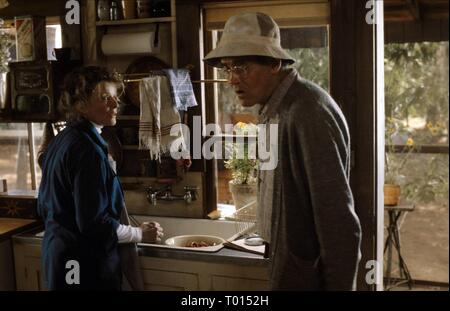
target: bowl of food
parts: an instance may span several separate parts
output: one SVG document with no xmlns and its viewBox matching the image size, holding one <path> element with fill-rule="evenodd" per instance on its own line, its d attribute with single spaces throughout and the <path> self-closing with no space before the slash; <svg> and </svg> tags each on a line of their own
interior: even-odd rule
<svg viewBox="0 0 450 311">
<path fill-rule="evenodd" d="M 181 247 L 192 248 L 199 248 L 214 247 L 220 245 L 226 241 L 224 239 L 216 236 L 202 235 L 183 235 L 179 236 L 176 236 L 169 238 L 164 243 L 169 246 Z"/>
</svg>

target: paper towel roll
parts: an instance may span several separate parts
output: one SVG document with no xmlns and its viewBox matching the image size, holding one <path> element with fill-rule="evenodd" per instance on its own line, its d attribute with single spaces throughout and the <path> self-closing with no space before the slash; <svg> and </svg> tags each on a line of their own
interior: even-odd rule
<svg viewBox="0 0 450 311">
<path fill-rule="evenodd" d="M 101 42 L 101 46 L 103 54 L 108 55 L 140 54 L 152 54 L 159 53 L 159 46 L 155 47 L 154 44 L 154 32 L 140 32 L 138 33 L 131 33 L 109 34 L 104 35 Z"/>
</svg>

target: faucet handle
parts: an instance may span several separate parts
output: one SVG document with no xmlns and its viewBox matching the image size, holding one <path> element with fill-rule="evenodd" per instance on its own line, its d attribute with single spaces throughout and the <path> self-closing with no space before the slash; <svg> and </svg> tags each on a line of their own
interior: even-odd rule
<svg viewBox="0 0 450 311">
<path fill-rule="evenodd" d="M 187 204 L 193 203 L 192 202 L 192 196 L 190 191 L 187 191 L 184 196 L 184 199 Z"/>
<path fill-rule="evenodd" d="M 186 202 L 189 204 L 193 201 L 197 200 L 197 196 L 198 196 L 197 190 L 199 190 L 199 187 L 195 186 L 185 186 L 184 188 L 185 192 L 185 196 L 184 197 Z"/>
<path fill-rule="evenodd" d="M 147 201 L 153 205 L 154 206 L 156 206 L 156 195 L 158 191 L 153 188 L 154 187 L 149 186 L 146 190 L 146 193 Z"/>
</svg>

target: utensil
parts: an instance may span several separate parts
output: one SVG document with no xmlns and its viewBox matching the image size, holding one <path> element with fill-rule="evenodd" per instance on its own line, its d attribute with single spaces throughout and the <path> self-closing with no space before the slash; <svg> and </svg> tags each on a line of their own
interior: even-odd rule
<svg viewBox="0 0 450 311">
<path fill-rule="evenodd" d="M 249 249 L 246 248 L 233 243 L 228 241 L 223 243 L 223 246 L 227 248 L 244 252 L 260 255 L 265 255 L 265 253 Z"/>
</svg>

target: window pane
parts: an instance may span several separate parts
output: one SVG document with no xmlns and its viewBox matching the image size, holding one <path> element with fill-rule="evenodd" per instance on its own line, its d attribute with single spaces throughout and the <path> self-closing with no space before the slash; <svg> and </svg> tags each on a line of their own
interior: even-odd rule
<svg viewBox="0 0 450 311">
<path fill-rule="evenodd" d="M 398 171 L 399 176 L 399 180 L 402 186 L 401 200 L 405 202 L 422 203 L 427 204 L 431 203 L 442 204 L 448 204 L 449 186 L 449 160 L 447 154 L 411 154 L 405 159 L 405 154 L 398 153 L 389 155 L 393 162 L 399 163 L 403 163 L 401 167 Z"/>
<path fill-rule="evenodd" d="M 385 46 L 386 98 L 386 145 L 402 145 L 409 144 L 416 147 L 420 152 L 420 145 L 433 145 L 448 146 L 448 114 L 449 102 L 448 67 L 449 47 L 448 42 L 434 43 L 423 43 L 389 44 Z M 448 195 L 448 155 L 425 155 L 405 153 L 392 154 L 388 146 L 386 173 L 386 179 L 391 179 L 395 176 L 400 184 L 405 185 L 404 196 L 409 200 L 424 202 L 429 202 L 437 200 L 434 194 L 437 190 L 440 194 L 447 186 L 445 197 Z M 438 191 L 437 188 L 445 188 Z"/>
<path fill-rule="evenodd" d="M 38 164 L 38 160 L 37 155 L 42 143 L 42 140 L 44 128 L 45 123 L 33 123 L 34 140 L 35 148 L 35 158 L 36 178 L 36 187 L 39 188 L 39 186 L 41 179 L 42 175 L 42 171 Z"/>
<path fill-rule="evenodd" d="M 320 27 L 307 27 L 285 28 L 280 30 L 282 47 L 297 61 L 292 67 L 296 68 L 301 76 L 318 84 L 325 89 L 329 90 L 329 59 L 328 36 L 328 26 L 322 26 Z M 245 108 L 241 106 L 231 86 L 227 83 L 218 83 L 216 90 L 216 102 L 217 120 L 223 132 L 225 128 L 224 124 L 235 124 L 239 122 L 258 124 L 258 113 L 260 106 Z M 228 182 L 232 179 L 230 171 L 225 168 L 222 161 L 217 161 L 217 181 L 216 181 L 218 192 L 217 197 L 218 203 L 229 204 L 233 204 L 231 193 L 229 191 Z M 220 39 L 221 33 L 217 31 L 213 34 L 213 38 L 217 38 L 217 42 L 212 43 L 214 47 Z M 216 77 L 220 79 L 226 78 L 221 71 L 216 71 Z"/>
<path fill-rule="evenodd" d="M 400 204 L 411 203 L 415 205 L 414 211 L 402 216 L 400 228 L 402 254 L 413 279 L 438 282 L 448 283 L 449 271 L 449 211 L 448 207 L 449 175 L 449 163 L 448 154 L 412 154 L 405 163 L 399 173 L 404 176 L 401 188 Z M 392 264 L 394 277 L 400 277 L 398 269 L 398 259 L 395 252 Z M 403 154 L 394 154 L 398 161 L 402 160 Z M 386 213 L 384 224 L 388 225 L 388 218 Z"/>
<path fill-rule="evenodd" d="M 47 49 L 47 56 L 48 60 L 56 60 L 56 58 L 53 51 L 55 48 L 61 48 L 62 46 L 62 36 L 61 25 L 47 25 L 46 27 Z"/>
<path fill-rule="evenodd" d="M 297 62 L 291 66 L 298 70 L 301 76 L 318 84 L 325 89 L 329 90 L 329 60 L 328 37 L 328 28 L 324 26 L 322 27 L 309 27 L 282 29 L 280 30 L 282 46 Z M 225 124 L 235 124 L 239 122 L 247 123 L 251 122 L 256 124 L 259 121 L 257 117 L 260 106 L 245 108 L 241 106 L 231 86 L 227 83 L 219 83 L 217 87 L 217 99 L 218 121 L 223 132 Z M 217 78 L 222 79 L 227 78 L 219 71 L 216 72 Z M 222 33 L 218 32 L 217 37 L 219 41 Z"/>
<path fill-rule="evenodd" d="M 57 60 L 53 52 L 54 48 L 62 48 L 62 29 L 60 24 L 54 22 L 46 25 L 46 35 L 47 57 L 48 60 Z M 8 20 L 4 22 L 4 30 L 7 34 L 11 36 L 12 40 L 12 45 L 9 50 L 10 54 L 10 57 L 13 62 L 16 61 L 16 45 L 15 40 L 16 32 L 14 24 L 14 20 Z M 47 16 L 47 21 L 49 18 Z"/>
<path fill-rule="evenodd" d="M 8 180 L 8 190 L 16 189 L 27 190 L 31 190 L 31 177 L 29 161 L 29 151 L 28 140 L 27 125 L 22 123 L 0 123 L 0 152 L 1 156 L 0 161 L 0 178 Z"/>
<path fill-rule="evenodd" d="M 218 203 L 225 204 L 233 204 L 233 201 L 231 193 L 229 187 L 229 183 L 232 179 L 232 174 L 231 170 L 226 169 L 224 165 L 224 161 L 223 160 L 219 160 L 217 161 L 218 173 L 217 179 L 218 198 L 217 196 Z"/>
<path fill-rule="evenodd" d="M 329 59 L 328 36 L 328 29 L 327 25 L 322 27 L 315 27 L 297 28 L 281 29 L 281 43 L 283 47 L 297 62 L 292 66 L 297 69 L 300 75 L 304 78 L 312 81 L 316 83 L 326 90 L 329 91 Z"/>
<path fill-rule="evenodd" d="M 448 82 L 449 72 L 449 46 L 447 41 L 440 43 L 423 43 L 389 44 L 385 47 L 386 109 L 386 128 L 392 131 L 387 138 L 387 142 L 400 145 L 405 143 L 408 138 L 412 138 L 416 145 L 448 145 L 449 107 L 449 86 Z"/>
<path fill-rule="evenodd" d="M 385 45 L 386 137 L 387 151 L 386 158 L 386 181 L 395 180 L 401 187 L 400 204 L 411 203 L 415 205 L 415 210 L 402 219 L 400 229 L 403 257 L 407 264 L 413 279 L 443 282 L 448 282 L 448 208 L 449 168 L 448 153 L 440 154 L 420 154 L 421 145 L 448 146 L 449 75 L 448 70 L 449 47 L 448 42 L 424 42 L 422 43 L 391 44 Z M 388 145 L 410 145 L 420 153 L 410 153 L 408 148 L 402 148 L 404 153 L 394 153 Z M 394 256 L 393 268 L 397 266 L 396 257 Z M 393 275 L 399 277 L 397 268 Z"/>
</svg>

